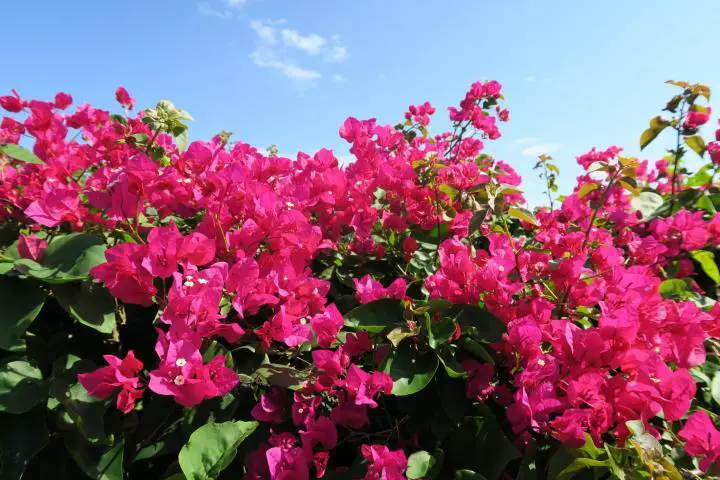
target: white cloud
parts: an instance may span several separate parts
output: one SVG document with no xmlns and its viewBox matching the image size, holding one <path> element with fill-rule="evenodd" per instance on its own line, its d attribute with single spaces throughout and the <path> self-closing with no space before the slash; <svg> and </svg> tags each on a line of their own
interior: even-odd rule
<svg viewBox="0 0 720 480">
<path fill-rule="evenodd" d="M 527 82 L 534 82 L 538 79 L 533 75 L 528 75 L 530 76 L 527 76 L 523 79 Z"/>
<path fill-rule="evenodd" d="M 221 10 L 216 9 L 206 2 L 198 3 L 198 12 L 203 15 L 207 16 L 211 16 L 224 19 L 233 17 L 233 13 L 227 9 Z"/>
<path fill-rule="evenodd" d="M 230 6 L 235 7 L 240 7 L 248 2 L 248 0 L 227 0 L 227 4 Z"/>
<path fill-rule="evenodd" d="M 341 44 L 338 36 L 334 35 L 328 40 L 327 38 L 315 33 L 303 34 L 294 29 L 288 28 L 278 28 L 279 25 L 286 24 L 286 20 L 270 21 L 253 20 L 248 23 L 250 27 L 257 36 L 257 46 L 249 57 L 257 67 L 277 70 L 286 76 L 300 81 L 304 81 L 310 85 L 323 76 L 318 70 L 300 67 L 292 52 L 299 51 L 309 56 L 322 56 L 323 60 L 335 62 L 345 60 L 348 56 L 348 49 Z M 346 81 L 345 77 L 339 74 L 334 74 L 331 78 L 337 82 Z"/>
<path fill-rule="evenodd" d="M 341 61 L 345 60 L 348 56 L 348 52 L 346 47 L 338 45 L 333 45 L 335 46 L 331 47 L 327 53 L 327 58 L 332 61 Z"/>
<path fill-rule="evenodd" d="M 335 74 L 332 76 L 332 80 L 335 82 L 341 83 L 343 82 L 347 82 L 347 78 L 344 76 L 340 74 Z"/>
<path fill-rule="evenodd" d="M 289 29 L 283 29 L 281 33 L 283 41 L 285 45 L 291 47 L 304 51 L 310 55 L 316 55 L 322 52 L 326 48 L 327 40 L 323 37 L 316 34 L 312 34 L 305 36 L 302 35 L 295 30 Z"/>
<path fill-rule="evenodd" d="M 309 81 L 320 79 L 322 74 L 316 71 L 302 68 L 292 63 L 281 60 L 275 57 L 274 53 L 270 50 L 258 49 L 251 54 L 251 58 L 256 66 L 263 68 L 276 69 L 285 76 L 298 80 Z"/>
<path fill-rule="evenodd" d="M 546 143 L 538 144 L 524 148 L 521 152 L 522 155 L 527 156 L 536 157 L 543 154 L 551 154 L 559 150 L 562 144 L 555 142 L 548 142 Z"/>
<path fill-rule="evenodd" d="M 514 143 L 519 145 L 537 142 L 539 140 L 535 137 L 522 137 L 515 140 L 514 139 Z"/>
<path fill-rule="evenodd" d="M 275 44 L 277 40 L 276 37 L 276 30 L 273 26 L 266 24 L 261 21 L 257 20 L 253 20 L 250 22 L 250 26 L 255 32 L 261 40 L 269 44 Z"/>
</svg>

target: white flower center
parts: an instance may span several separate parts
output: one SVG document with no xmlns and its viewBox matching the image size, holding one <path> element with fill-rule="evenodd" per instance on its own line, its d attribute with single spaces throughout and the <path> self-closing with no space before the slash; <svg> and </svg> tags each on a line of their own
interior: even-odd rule
<svg viewBox="0 0 720 480">
<path fill-rule="evenodd" d="M 208 283 L 208 280 L 203 278 L 199 278 L 201 279 L 198 279 L 198 283 L 203 284 L 203 285 Z"/>
<path fill-rule="evenodd" d="M 181 367 L 185 366 L 187 364 L 187 360 L 183 358 L 177 358 L 175 364 L 177 365 L 175 366 Z"/>
<path fill-rule="evenodd" d="M 173 381 L 174 384 L 179 386 L 184 385 L 185 381 L 185 378 L 181 375 L 179 375 L 175 377 Z"/>
</svg>

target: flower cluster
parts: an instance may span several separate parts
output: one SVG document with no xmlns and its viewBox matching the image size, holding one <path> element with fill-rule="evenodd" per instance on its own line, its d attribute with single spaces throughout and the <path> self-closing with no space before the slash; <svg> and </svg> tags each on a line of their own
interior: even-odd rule
<svg viewBox="0 0 720 480">
<path fill-rule="evenodd" d="M 65 433 L 71 420 L 92 448 L 125 438 L 123 466 L 138 475 L 157 475 L 142 461 L 164 455 L 180 437 L 179 467 L 188 478 L 209 478 L 187 459 L 202 449 L 192 430 L 205 434 L 227 419 L 256 429 L 234 466 L 251 479 L 303 479 L 346 474 L 353 478 L 382 479 L 517 475 L 526 465 L 520 451 L 538 455 L 537 466 L 550 464 L 549 453 L 611 444 L 606 468 L 718 471 L 720 434 L 714 424 L 720 348 L 719 270 L 720 196 L 715 178 L 720 165 L 720 129 L 714 142 L 700 143 L 698 132 L 713 113 L 697 101 L 710 96 L 707 87 L 674 82 L 685 90 L 667 105 L 674 119 L 655 118 L 641 140 L 644 146 L 669 127 L 707 162 L 694 176 L 682 166 L 683 147 L 654 164 L 623 156 L 621 148 L 594 149 L 576 159 L 584 171 L 558 208 L 526 209 L 519 176 L 510 166 L 485 152 L 485 143 L 500 138 L 499 123 L 509 120 L 498 81 L 474 82 L 458 107 L 448 108 L 452 131 L 430 134 L 431 103 L 409 106 L 403 125 L 389 126 L 350 117 L 339 129 L 356 161 L 342 168 L 330 149 L 289 159 L 231 140 L 227 133 L 186 145 L 188 114 L 167 101 L 134 113 L 135 101 L 122 86 L 114 94 L 126 115 L 118 115 L 84 104 L 71 113 L 72 96 L 61 92 L 51 101 L 25 100 L 15 91 L 0 98 L 0 107 L 11 113 L 0 125 L 0 220 L 13 237 L 0 245 L 0 287 L 42 296 L 52 307 L 25 308 L 0 346 L 39 366 L 38 375 L 52 371 L 47 414 L 56 416 Z M 58 364 L 84 349 L 76 345 L 55 357 L 56 329 L 94 329 L 96 345 L 84 356 L 107 364 L 60 381 Z M 83 412 L 58 389 L 77 381 L 92 398 L 115 401 L 118 418 L 99 429 L 111 436 L 89 438 Z M 667 449 L 685 448 L 685 464 L 658 457 L 638 435 L 647 435 Z M 216 439 L 228 467 L 240 442 Z M 45 357 L 34 357 L 38 338 L 53 346 Z M 167 401 L 183 407 L 153 419 Z M 504 448 L 497 460 L 486 457 L 497 448 Z M 65 311 L 62 328 L 53 315 Z M 582 469 L 568 464 L 566 473 Z"/>
</svg>

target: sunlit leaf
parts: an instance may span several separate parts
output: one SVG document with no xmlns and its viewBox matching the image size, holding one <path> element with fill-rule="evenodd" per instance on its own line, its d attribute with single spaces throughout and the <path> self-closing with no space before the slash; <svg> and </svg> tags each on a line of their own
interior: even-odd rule
<svg viewBox="0 0 720 480">
<path fill-rule="evenodd" d="M 38 164 L 45 164 L 42 160 L 33 153 L 21 146 L 16 144 L 7 144 L 3 145 L 0 145 L 0 153 L 25 163 Z"/>
</svg>

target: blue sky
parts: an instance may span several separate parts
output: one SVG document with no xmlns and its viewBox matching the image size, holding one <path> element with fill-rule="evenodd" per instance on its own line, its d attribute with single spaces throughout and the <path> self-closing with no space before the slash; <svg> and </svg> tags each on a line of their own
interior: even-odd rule
<svg viewBox="0 0 720 480">
<path fill-rule="evenodd" d="M 282 153 L 311 152 L 323 147 L 333 148 L 338 156 L 348 158 L 347 146 L 336 134 L 346 116 L 373 117 L 384 123 L 397 123 L 409 104 L 430 100 L 444 116 L 445 106 L 456 104 L 474 79 L 496 79 L 504 85 L 511 121 L 504 125 L 502 139 L 488 143 L 488 152 L 512 164 L 523 176 L 530 203 L 538 203 L 541 189 L 531 169 L 537 152 L 552 152 L 562 170 L 561 189 L 568 190 L 579 172 L 573 158 L 595 146 L 621 145 L 629 155 L 639 155 L 638 136 L 674 91 L 662 83 L 669 78 L 703 82 L 720 90 L 720 32 L 713 23 L 720 17 L 720 1 L 612 0 L 601 1 L 479 0 L 408 1 L 390 0 L 199 0 L 49 1 L 25 0 L 8 2 L 3 9 L 5 21 L 0 33 L 4 50 L 0 92 L 15 88 L 25 97 L 51 98 L 59 90 L 70 92 L 77 102 L 87 101 L 108 108 L 116 108 L 112 95 L 117 85 L 124 85 L 143 107 L 166 97 L 192 114 L 191 138 L 207 138 L 221 130 L 233 131 L 236 137 L 262 148 L 275 143 Z M 655 146 L 640 157 L 658 159 L 663 150 Z M 447 124 L 439 121 L 433 131 L 437 132 Z"/>
</svg>

